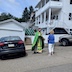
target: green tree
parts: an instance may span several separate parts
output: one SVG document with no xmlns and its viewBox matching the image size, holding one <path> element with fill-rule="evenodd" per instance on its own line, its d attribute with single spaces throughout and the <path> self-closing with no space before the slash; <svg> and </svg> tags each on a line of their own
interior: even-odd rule
<svg viewBox="0 0 72 72">
<path fill-rule="evenodd" d="M 31 6 L 30 5 L 29 10 L 28 10 L 27 6 L 24 10 L 21 18 L 14 17 L 14 16 L 9 13 L 8 14 L 6 13 L 1 13 L 0 17 L 0 21 L 3 21 L 9 19 L 14 19 L 18 21 L 19 22 L 25 22 L 29 21 L 30 18 L 32 13 L 34 12 L 34 8 Z M 33 18 L 34 20 L 34 17 Z"/>
<path fill-rule="evenodd" d="M 33 6 L 30 6 L 29 9 L 29 17 L 30 19 L 31 15 L 34 11 L 34 10 Z"/>
<path fill-rule="evenodd" d="M 22 22 L 22 18 L 20 18 L 14 17 L 15 20 L 19 22 Z"/>
<path fill-rule="evenodd" d="M 3 21 L 7 19 L 8 18 L 6 13 L 1 13 L 0 20 L 1 21 Z"/>
<path fill-rule="evenodd" d="M 23 12 L 22 19 L 23 22 L 27 22 L 29 19 L 29 10 L 26 8 L 28 7 L 26 7 Z"/>
<path fill-rule="evenodd" d="M 8 12 L 8 16 L 7 14 L 8 18 L 14 18 L 14 16 L 9 13 Z"/>
<path fill-rule="evenodd" d="M 8 14 L 6 13 L 1 13 L 0 17 L 0 21 L 5 21 L 3 20 L 12 19 L 19 21 L 17 22 L 22 22 L 22 18 L 19 18 L 15 17 L 9 13 Z"/>
<path fill-rule="evenodd" d="M 0 17 L 0 21 L 2 21 L 13 18 L 13 17 L 10 13 L 6 14 L 8 13 L 1 13 Z"/>
</svg>

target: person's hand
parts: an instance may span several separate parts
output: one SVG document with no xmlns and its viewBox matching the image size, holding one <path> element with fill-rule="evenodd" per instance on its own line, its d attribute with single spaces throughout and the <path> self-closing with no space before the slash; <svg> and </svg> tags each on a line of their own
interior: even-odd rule
<svg viewBox="0 0 72 72">
<path fill-rule="evenodd" d="M 45 38 L 42 39 L 45 40 Z"/>
</svg>

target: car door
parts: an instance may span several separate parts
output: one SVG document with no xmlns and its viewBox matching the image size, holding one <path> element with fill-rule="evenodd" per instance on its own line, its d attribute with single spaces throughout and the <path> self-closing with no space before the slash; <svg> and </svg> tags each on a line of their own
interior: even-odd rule
<svg viewBox="0 0 72 72">
<path fill-rule="evenodd" d="M 72 35 L 69 36 L 69 41 L 72 42 Z"/>
</svg>

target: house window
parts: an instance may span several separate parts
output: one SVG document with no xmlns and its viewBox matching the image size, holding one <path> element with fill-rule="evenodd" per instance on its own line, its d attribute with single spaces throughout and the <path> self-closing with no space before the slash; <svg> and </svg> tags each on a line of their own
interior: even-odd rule
<svg viewBox="0 0 72 72">
<path fill-rule="evenodd" d="M 48 19 L 48 12 L 46 12 L 46 22 Z"/>
<path fill-rule="evenodd" d="M 72 0 L 70 0 L 70 4 L 72 4 Z"/>
<path fill-rule="evenodd" d="M 53 19 L 55 19 L 55 16 L 53 16 Z"/>
<path fill-rule="evenodd" d="M 69 13 L 69 20 L 72 20 L 72 13 Z"/>
<path fill-rule="evenodd" d="M 37 25 L 38 23 L 38 17 L 37 19 Z"/>
<path fill-rule="evenodd" d="M 39 16 L 39 25 L 40 23 L 40 14 Z"/>
<path fill-rule="evenodd" d="M 56 20 L 58 20 L 58 14 L 56 17 Z"/>
<path fill-rule="evenodd" d="M 43 31 L 44 33 L 44 30 Z"/>
<path fill-rule="evenodd" d="M 58 20 L 58 15 L 55 15 L 51 18 L 57 20 Z"/>
<path fill-rule="evenodd" d="M 44 13 L 42 13 L 42 24 L 44 21 Z"/>
<path fill-rule="evenodd" d="M 58 0 L 52 0 L 55 1 L 60 1 Z"/>
<path fill-rule="evenodd" d="M 40 22 L 39 23 L 40 25 Z"/>
</svg>

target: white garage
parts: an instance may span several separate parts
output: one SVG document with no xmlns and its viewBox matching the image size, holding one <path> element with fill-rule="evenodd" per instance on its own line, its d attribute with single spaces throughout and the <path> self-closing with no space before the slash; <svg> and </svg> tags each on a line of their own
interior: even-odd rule
<svg viewBox="0 0 72 72">
<path fill-rule="evenodd" d="M 20 24 L 20 23 L 15 20 L 11 19 L 8 20 L 0 22 L 0 39 L 1 37 L 10 36 L 18 36 L 23 40 L 24 40 L 25 34 L 24 26 L 23 28 Z"/>
</svg>

